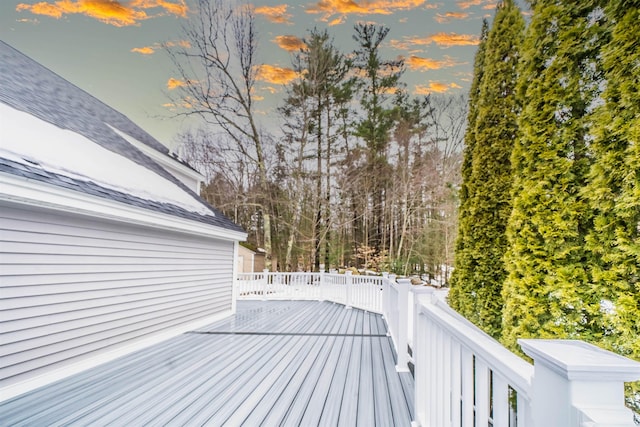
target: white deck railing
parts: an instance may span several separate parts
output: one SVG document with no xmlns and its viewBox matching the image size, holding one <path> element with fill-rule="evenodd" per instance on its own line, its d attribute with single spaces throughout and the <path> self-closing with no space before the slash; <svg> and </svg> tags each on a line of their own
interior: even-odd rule
<svg viewBox="0 0 640 427">
<path fill-rule="evenodd" d="M 261 273 L 242 273 L 238 275 L 236 294 L 238 299 L 268 299 L 327 300 L 343 304 L 348 307 L 353 307 L 383 314 L 382 302 L 383 298 L 383 277 L 369 276 L 354 276 L 347 272 L 347 274 L 319 273 L 293 273 L 263 272 Z"/>
<path fill-rule="evenodd" d="M 431 296 L 417 298 L 414 332 L 415 352 L 418 362 L 415 368 L 416 400 L 429 403 L 417 407 L 417 417 L 424 426 L 474 426 L 474 416 L 476 425 L 513 426 L 531 426 L 531 383 L 534 371 L 533 366 L 505 348 L 450 308 L 441 300 Z"/>
<path fill-rule="evenodd" d="M 414 363 L 416 425 L 435 427 L 595 427 L 634 426 L 632 412 L 624 406 L 623 386 L 625 381 L 640 380 L 640 364 L 581 341 L 565 340 L 519 340 L 522 350 L 535 361 L 530 364 L 508 350 L 450 308 L 434 289 L 412 286 L 406 278 L 396 281 L 394 276 L 375 277 L 317 273 L 262 273 L 239 274 L 235 292 L 238 299 L 304 299 L 327 300 L 383 314 L 396 349 L 398 371 L 408 371 L 408 363 Z"/>
</svg>

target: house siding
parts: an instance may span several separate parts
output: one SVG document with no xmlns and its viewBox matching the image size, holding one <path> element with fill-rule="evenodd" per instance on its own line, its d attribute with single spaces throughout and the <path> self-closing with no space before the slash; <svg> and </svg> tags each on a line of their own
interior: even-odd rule
<svg viewBox="0 0 640 427">
<path fill-rule="evenodd" d="M 0 384 L 4 387 L 30 380 L 53 370 L 63 369 L 104 352 L 131 345 L 154 334 L 161 334 L 210 317 L 231 313 L 234 242 L 135 226 L 123 223 L 60 213 L 50 210 L 3 205 L 0 209 L 0 330 L 2 337 L 0 347 Z"/>
</svg>

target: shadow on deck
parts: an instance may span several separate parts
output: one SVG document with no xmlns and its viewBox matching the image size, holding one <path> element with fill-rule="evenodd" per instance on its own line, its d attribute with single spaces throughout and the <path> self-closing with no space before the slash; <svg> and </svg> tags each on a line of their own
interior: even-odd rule
<svg viewBox="0 0 640 427">
<path fill-rule="evenodd" d="M 0 425 L 131 425 L 326 426 L 409 426 L 413 417 L 413 379 L 409 373 L 397 373 L 395 352 L 384 321 L 380 315 L 328 302 L 306 301 L 239 301 L 236 315 L 203 328 L 198 329 L 23 395 L 0 404 Z"/>
</svg>

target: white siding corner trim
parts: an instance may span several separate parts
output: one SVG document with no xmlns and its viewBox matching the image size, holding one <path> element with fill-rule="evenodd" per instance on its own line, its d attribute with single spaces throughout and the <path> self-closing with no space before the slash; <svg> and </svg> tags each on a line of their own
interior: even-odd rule
<svg viewBox="0 0 640 427">
<path fill-rule="evenodd" d="M 210 236 L 146 226 L 33 206 L 0 201 L 0 327 L 3 337 L 0 343 L 0 401 L 8 398 L 224 317 L 232 313 L 234 262 L 236 245 L 234 241 Z"/>
<path fill-rule="evenodd" d="M 238 241 L 234 241 L 233 246 L 233 267 L 232 276 L 233 280 L 232 281 L 233 285 L 232 292 L 232 313 L 235 315 L 237 311 L 237 307 L 236 303 L 237 299 L 237 286 L 236 286 L 238 275 L 238 268 L 239 246 L 240 246 Z"/>
</svg>

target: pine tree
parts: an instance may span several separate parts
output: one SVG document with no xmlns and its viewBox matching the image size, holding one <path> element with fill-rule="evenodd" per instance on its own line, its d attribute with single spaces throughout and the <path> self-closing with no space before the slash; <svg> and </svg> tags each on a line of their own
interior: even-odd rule
<svg viewBox="0 0 640 427">
<path fill-rule="evenodd" d="M 322 261 L 324 248 L 324 264 L 329 268 L 329 239 L 331 219 L 331 166 L 335 147 L 333 143 L 336 138 L 336 124 L 345 105 L 351 100 L 353 79 L 348 78 L 349 64 L 344 55 L 338 51 L 326 30 L 321 31 L 314 28 L 304 40 L 304 46 L 293 57 L 293 68 L 301 77 L 288 86 L 289 94 L 280 110 L 286 121 L 285 128 L 287 143 L 278 145 L 294 152 L 295 168 L 294 179 L 296 191 L 301 192 L 301 187 L 314 192 L 307 197 L 312 200 L 314 207 L 304 207 L 299 203 L 294 203 L 292 230 L 286 245 L 285 265 L 291 265 L 294 243 L 301 240 L 304 232 L 299 231 L 304 210 L 314 211 L 314 216 L 311 222 L 311 230 L 306 232 L 310 234 L 313 245 L 310 251 L 313 268 L 318 272 Z M 315 157 L 316 167 L 315 172 L 305 171 L 311 157 Z M 315 145 L 315 152 L 312 153 L 311 145 Z"/>
<path fill-rule="evenodd" d="M 595 330 L 601 334 L 597 339 L 601 345 L 626 356 L 640 360 L 640 261 L 640 90 L 640 49 L 637 44 L 640 39 L 640 2 L 612 1 L 607 7 L 606 12 L 611 23 L 610 40 L 602 50 L 604 77 L 606 81 L 606 89 L 603 95 L 605 102 L 594 113 L 594 140 L 592 145 L 595 159 L 589 175 L 590 181 L 584 192 L 594 211 L 594 226 L 587 238 L 587 248 L 592 253 L 591 272 L 592 280 L 591 291 L 598 302 L 592 309 Z M 636 384 L 636 393 L 640 392 L 640 384 Z"/>
<path fill-rule="evenodd" d="M 383 60 L 380 55 L 381 46 L 390 31 L 388 27 L 367 23 L 359 23 L 354 26 L 355 33 L 353 38 L 359 44 L 354 54 L 355 58 L 354 63 L 360 77 L 361 105 L 365 116 L 356 124 L 355 135 L 363 139 L 366 145 L 366 167 L 365 174 L 370 182 L 371 223 L 369 227 L 370 233 L 367 244 L 375 249 L 377 254 L 384 249 L 386 241 L 384 215 L 385 195 L 390 184 L 391 168 L 387 158 L 391 131 L 395 122 L 392 96 L 401 86 L 400 79 L 405 69 L 403 60 Z"/>
<path fill-rule="evenodd" d="M 464 316 L 470 318 L 473 311 L 469 298 L 470 293 L 467 280 L 470 276 L 474 264 L 468 251 L 471 221 L 468 215 L 469 207 L 469 201 L 472 196 L 471 174 L 472 170 L 473 153 L 476 137 L 476 121 L 481 83 L 484 73 L 485 46 L 488 33 L 488 22 L 483 20 L 480 42 L 474 60 L 474 75 L 470 90 L 467 124 L 464 141 L 465 145 L 461 170 L 462 181 L 459 193 L 459 211 L 458 233 L 455 250 L 455 267 L 450 280 L 450 291 L 448 297 L 449 304 Z"/>
<path fill-rule="evenodd" d="M 585 236 L 591 225 L 591 217 L 587 202 L 582 194 L 589 168 L 589 111 L 598 99 L 599 82 L 597 58 L 601 17 L 594 1 L 576 2 L 558 2 L 551 0 L 536 0 L 532 5 L 533 13 L 523 48 L 518 90 L 523 103 L 519 123 L 519 135 L 512 156 L 513 180 L 513 208 L 507 229 L 509 248 L 505 257 L 508 276 L 504 284 L 503 342 L 516 350 L 517 338 L 536 337 L 570 338 L 577 337 L 588 338 L 591 332 L 589 307 L 595 303 L 588 290 L 588 264 L 590 260 L 585 247 Z"/>
</svg>

